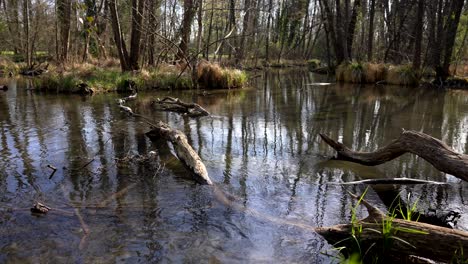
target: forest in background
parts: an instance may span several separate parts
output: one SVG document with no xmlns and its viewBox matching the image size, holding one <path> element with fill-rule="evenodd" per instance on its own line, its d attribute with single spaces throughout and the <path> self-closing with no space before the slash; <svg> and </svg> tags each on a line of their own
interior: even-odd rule
<svg viewBox="0 0 468 264">
<path fill-rule="evenodd" d="M 467 51 L 465 47 L 468 30 L 468 14 L 465 0 L 436 0 L 432 1 L 414 0 L 305 0 L 154 0 L 0 0 L 0 36 L 3 40 L 0 45 L 3 54 L 12 56 L 17 60 L 23 60 L 29 65 L 35 60 L 45 57 L 58 62 L 82 62 L 118 58 L 123 71 L 137 70 L 142 67 L 181 60 L 192 64 L 201 58 L 235 66 L 250 65 L 270 65 L 285 60 L 304 61 L 314 59 L 320 60 L 323 65 L 334 66 L 346 61 L 364 61 L 397 64 L 409 64 L 416 68 L 440 69 L 446 73 L 457 68 L 462 74 L 466 63 Z"/>
</svg>

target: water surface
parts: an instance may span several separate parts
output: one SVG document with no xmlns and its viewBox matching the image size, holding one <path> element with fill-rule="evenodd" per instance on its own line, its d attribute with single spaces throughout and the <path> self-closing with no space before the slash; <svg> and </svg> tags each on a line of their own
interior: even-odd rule
<svg viewBox="0 0 468 264">
<path fill-rule="evenodd" d="M 383 146 L 400 134 L 402 128 L 420 131 L 441 139 L 458 152 L 468 153 L 468 93 L 461 91 L 442 91 L 394 86 L 318 85 L 313 84 L 327 81 L 326 77 L 296 70 L 292 72 L 267 71 L 252 82 L 251 88 L 238 91 L 188 92 L 157 92 L 140 94 L 138 100 L 128 104 L 135 111 L 156 120 L 161 119 L 186 133 L 192 145 L 204 161 L 216 187 L 202 186 L 193 182 L 185 168 L 179 163 L 166 143 L 150 141 L 144 134 L 148 129 L 147 125 L 120 112 L 115 102 L 118 96 L 113 94 L 84 97 L 69 95 L 39 94 L 28 90 L 28 80 L 1 80 L 11 88 L 6 92 L 0 92 L 0 262 L 67 262 L 90 263 L 134 262 L 286 263 L 333 263 L 331 246 L 321 237 L 312 231 L 313 227 L 350 222 L 350 209 L 355 203 L 345 191 L 360 193 L 367 187 L 363 185 L 346 186 L 328 183 L 387 177 L 405 177 L 447 182 L 447 185 L 412 185 L 393 188 L 378 186 L 369 189 L 367 199 L 385 210 L 384 199 L 391 193 L 411 194 L 412 199 L 419 199 L 420 209 L 455 210 L 463 213 L 457 227 L 468 231 L 468 183 L 439 172 L 421 158 L 407 154 L 383 165 L 368 167 L 340 161 L 328 161 L 334 151 L 320 140 L 319 133 L 324 133 L 343 142 L 354 149 L 370 151 Z M 169 113 L 156 112 L 151 107 L 150 101 L 167 95 L 176 96 L 184 100 L 197 102 L 212 113 L 211 117 L 192 119 Z M 45 216 L 32 216 L 29 209 L 36 200 L 55 208 Z M 147 163 L 128 158 L 146 154 L 156 150 L 156 163 Z M 57 171 L 51 178 L 51 170 L 47 165 L 57 166 Z"/>
</svg>

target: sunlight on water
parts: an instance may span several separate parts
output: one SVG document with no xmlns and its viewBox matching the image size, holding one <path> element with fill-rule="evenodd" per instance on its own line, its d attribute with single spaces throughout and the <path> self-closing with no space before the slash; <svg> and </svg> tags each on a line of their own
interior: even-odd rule
<svg viewBox="0 0 468 264">
<path fill-rule="evenodd" d="M 370 151 L 383 146 L 400 134 L 402 128 L 421 131 L 442 139 L 459 152 L 467 153 L 468 109 L 468 92 L 440 91 L 390 86 L 361 86 L 332 84 L 324 77 L 300 71 L 288 72 L 270 71 L 256 79 L 249 90 L 211 91 L 205 96 L 198 96 L 196 91 L 178 92 L 170 94 L 184 100 L 197 102 L 212 113 L 211 117 L 192 119 L 172 113 L 158 112 L 151 108 L 151 99 L 164 97 L 169 92 L 139 93 L 139 99 L 128 104 L 137 112 L 154 119 L 162 119 L 187 134 L 190 142 L 203 160 L 216 187 L 201 186 L 191 181 L 189 174 L 173 155 L 166 142 L 152 142 L 143 134 L 149 130 L 146 124 L 120 113 L 115 103 L 117 95 L 109 94 L 90 97 L 38 94 L 25 90 L 25 81 L 11 82 L 9 90 L 0 94 L 0 262 L 66 262 L 72 259 L 78 262 L 189 262 L 280 263 L 292 262 L 327 263 L 333 260 L 324 253 L 332 247 L 313 231 L 313 227 L 350 222 L 350 208 L 356 203 L 346 194 L 346 190 L 360 194 L 366 187 L 362 185 L 346 186 L 326 183 L 397 176 L 450 182 L 446 185 L 404 186 L 393 190 L 374 188 L 369 191 L 368 199 L 382 208 L 389 194 L 413 192 L 413 197 L 420 197 L 422 209 L 428 208 L 457 210 L 463 212 L 459 227 L 468 230 L 468 184 L 439 172 L 417 156 L 405 155 L 384 165 L 368 167 L 345 162 L 328 160 L 334 153 L 317 135 L 323 133 L 359 150 Z M 32 216 L 29 209 L 36 200 L 55 208 L 45 216 Z M 163 169 L 137 160 L 138 155 L 145 155 L 157 150 L 157 160 L 163 164 Z M 52 176 L 48 165 L 56 166 L 57 172 Z M 358 215 L 365 216 L 364 209 Z"/>
</svg>

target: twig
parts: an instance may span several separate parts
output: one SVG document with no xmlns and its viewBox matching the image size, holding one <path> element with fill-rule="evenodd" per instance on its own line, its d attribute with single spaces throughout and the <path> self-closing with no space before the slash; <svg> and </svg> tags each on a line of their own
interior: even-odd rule
<svg viewBox="0 0 468 264">
<path fill-rule="evenodd" d="M 49 164 L 46 166 L 51 169 L 52 169 L 52 171 L 49 177 L 50 180 L 52 177 L 53 177 L 57 170 L 57 168 Z"/>
<path fill-rule="evenodd" d="M 91 159 L 91 160 L 84 165 L 83 165 L 81 169 L 84 169 L 85 168 L 94 161 L 94 158 Z"/>
<path fill-rule="evenodd" d="M 74 207 L 74 211 L 79 221 L 81 226 L 84 233 L 84 235 L 81 240 L 79 245 L 79 249 L 82 250 L 87 236 L 90 234 L 90 230 L 89 226 L 85 223 L 84 219 L 81 214 L 78 208 Z M 66 191 L 64 185 L 60 185 L 62 192 L 64 195 L 65 197 Z M 67 197 L 66 199 L 70 202 L 70 201 Z"/>
<path fill-rule="evenodd" d="M 137 183 L 136 182 L 127 186 L 121 190 L 113 194 L 106 199 L 102 201 L 102 202 L 98 204 L 98 207 L 103 207 L 107 206 L 110 202 L 126 194 L 126 193 L 137 185 Z"/>
</svg>

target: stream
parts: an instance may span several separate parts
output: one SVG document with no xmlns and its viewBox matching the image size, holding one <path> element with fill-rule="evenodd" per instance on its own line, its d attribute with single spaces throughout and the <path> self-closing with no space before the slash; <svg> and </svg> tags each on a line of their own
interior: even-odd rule
<svg viewBox="0 0 468 264">
<path fill-rule="evenodd" d="M 384 200 L 393 199 L 398 192 L 412 203 L 417 201 L 419 210 L 436 212 L 452 210 L 462 213 L 456 228 L 468 231 L 468 183 L 438 171 L 421 158 L 407 154 L 383 165 L 368 167 L 347 162 L 329 160 L 335 152 L 320 139 L 319 133 L 323 133 L 359 151 L 373 151 L 399 136 L 402 128 L 420 131 L 442 140 L 457 152 L 468 153 L 468 91 L 443 90 L 377 85 L 364 86 L 331 83 L 327 77 L 296 69 L 287 71 L 265 71 L 251 81 L 250 87 L 241 90 L 191 91 L 155 91 L 139 93 L 137 100 L 127 103 L 135 112 L 156 120 L 162 120 L 185 133 L 193 147 L 201 157 L 215 186 L 200 185 L 192 181 L 188 172 L 174 156 L 170 146 L 164 142 L 152 142 L 143 134 L 149 130 L 148 125 L 121 112 L 116 104 L 117 94 L 105 94 L 86 97 L 71 95 L 41 94 L 30 90 L 32 81 L 25 79 L 1 79 L 0 83 L 9 85 L 8 91 L 0 91 L 0 263 L 7 263 L 201 263 L 337 263 L 337 252 L 312 228 L 350 222 L 351 208 L 357 203 L 346 192 L 361 193 L 367 188 L 365 184 L 349 185 L 333 184 L 367 179 L 404 177 L 448 183 L 443 185 L 426 184 L 393 186 L 376 185 L 369 188 L 366 199 L 385 211 Z M 150 101 L 169 95 L 188 102 L 196 102 L 210 112 L 211 116 L 194 119 L 167 112 L 153 111 Z M 29 209 L 38 200 L 53 209 L 47 215 L 33 215 Z M 143 160 L 150 152 L 154 157 L 151 163 Z M 368 213 L 361 207 L 357 214 L 364 218 Z M 227 203 L 219 199 L 220 193 L 229 198 Z M 57 168 L 55 174 L 48 165 Z"/>
</svg>

